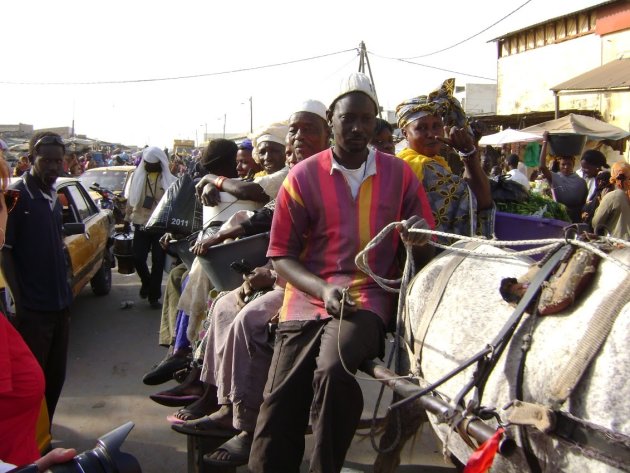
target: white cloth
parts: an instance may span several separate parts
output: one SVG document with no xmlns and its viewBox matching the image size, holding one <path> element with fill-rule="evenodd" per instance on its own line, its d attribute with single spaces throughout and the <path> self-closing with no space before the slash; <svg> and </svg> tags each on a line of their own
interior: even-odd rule
<svg viewBox="0 0 630 473">
<path fill-rule="evenodd" d="M 286 137 L 288 133 L 288 127 L 285 123 L 277 122 L 279 123 L 274 123 L 264 128 L 259 129 L 252 137 L 252 143 L 253 147 L 252 156 L 257 163 L 260 163 L 260 158 L 258 154 L 258 149 L 261 144 L 265 142 L 274 142 L 284 146 L 286 141 Z"/>
<path fill-rule="evenodd" d="M 589 177 L 585 176 L 582 169 L 581 168 L 576 171 L 576 173 L 586 182 L 588 190 L 587 201 L 588 201 L 592 200 L 595 194 L 596 190 L 596 181 L 595 177 Z"/>
<path fill-rule="evenodd" d="M 167 190 L 170 186 L 177 178 L 170 173 L 168 159 L 163 150 L 157 147 L 148 147 L 143 150 L 142 156 L 142 160 L 134 172 L 132 178 L 132 182 L 127 197 L 129 206 L 134 207 L 139 203 L 143 195 L 146 181 L 147 173 L 144 164 L 145 162 L 152 163 L 160 162 L 161 166 L 162 189 Z"/>
<path fill-rule="evenodd" d="M 275 199 L 284 180 L 288 174 L 289 170 L 288 166 L 285 166 L 284 168 L 269 175 L 261 176 L 254 179 L 254 182 L 261 186 L 264 192 L 269 196 L 270 200 Z"/>
<path fill-rule="evenodd" d="M 520 184 L 528 190 L 530 189 L 530 183 L 527 177 L 517 169 L 513 169 L 507 172 L 507 179 L 513 180 L 518 183 Z"/>
<path fill-rule="evenodd" d="M 356 199 L 361 184 L 369 177 L 376 174 L 375 153 L 374 149 L 370 149 L 366 160 L 358 169 L 350 169 L 346 168 L 333 159 L 330 172 L 331 176 L 335 170 L 341 173 L 344 177 L 350 188 L 353 199 Z"/>
<path fill-rule="evenodd" d="M 5 463 L 0 460 L 0 473 L 5 473 L 10 471 L 16 468 L 16 466 L 8 463 Z"/>
</svg>

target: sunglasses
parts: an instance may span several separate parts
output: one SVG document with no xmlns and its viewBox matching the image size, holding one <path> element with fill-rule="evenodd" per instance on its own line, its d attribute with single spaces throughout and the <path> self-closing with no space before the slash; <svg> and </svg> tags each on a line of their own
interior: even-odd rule
<svg viewBox="0 0 630 473">
<path fill-rule="evenodd" d="M 19 199 L 20 195 L 20 191 L 13 189 L 8 189 L 1 192 L 4 196 L 5 204 L 7 209 L 7 213 L 10 213 L 15 207 Z"/>
<path fill-rule="evenodd" d="M 64 147 L 65 149 L 65 144 L 60 136 L 54 135 L 47 135 L 42 137 L 34 144 L 34 145 L 33 149 L 38 149 L 39 146 L 44 145 L 59 145 Z"/>
</svg>

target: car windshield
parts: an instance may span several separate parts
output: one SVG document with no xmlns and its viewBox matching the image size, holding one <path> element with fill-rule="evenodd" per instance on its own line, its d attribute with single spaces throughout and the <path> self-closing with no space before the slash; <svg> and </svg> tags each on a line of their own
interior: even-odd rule
<svg viewBox="0 0 630 473">
<path fill-rule="evenodd" d="M 102 187 L 114 192 L 121 192 L 124 190 L 124 186 L 128 171 L 118 170 L 105 170 L 93 169 L 85 171 L 79 178 L 80 182 L 88 189 L 95 183 Z"/>
</svg>

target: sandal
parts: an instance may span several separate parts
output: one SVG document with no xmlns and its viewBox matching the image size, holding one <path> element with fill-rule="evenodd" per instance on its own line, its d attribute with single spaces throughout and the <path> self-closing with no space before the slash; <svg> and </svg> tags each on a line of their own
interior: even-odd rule
<svg viewBox="0 0 630 473">
<path fill-rule="evenodd" d="M 248 463 L 252 445 L 253 438 L 253 434 L 244 432 L 231 438 L 213 452 L 203 456 L 204 463 L 214 466 L 235 467 L 243 466 Z M 218 452 L 224 452 L 229 454 L 229 459 L 221 460 L 222 459 L 211 458 Z"/>
<path fill-rule="evenodd" d="M 227 427 L 215 421 L 208 416 L 203 416 L 203 417 L 195 420 L 179 424 L 173 424 L 172 427 L 177 432 L 189 435 L 199 436 L 222 437 L 230 437 L 238 435 L 241 431 L 232 427 Z"/>
</svg>

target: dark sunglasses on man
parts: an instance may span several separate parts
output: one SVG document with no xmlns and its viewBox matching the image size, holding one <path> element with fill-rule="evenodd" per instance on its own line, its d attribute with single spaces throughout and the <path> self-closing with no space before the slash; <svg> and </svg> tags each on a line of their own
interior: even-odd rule
<svg viewBox="0 0 630 473">
<path fill-rule="evenodd" d="M 41 145 L 59 145 L 65 148 L 65 144 L 60 136 L 54 135 L 45 135 L 35 142 L 33 149 L 37 150 Z"/>
</svg>

